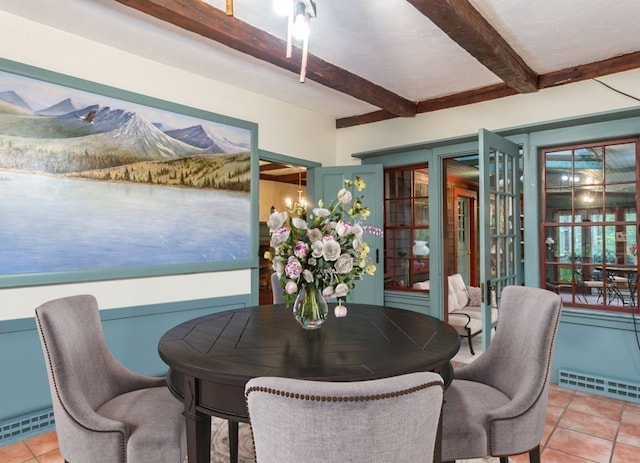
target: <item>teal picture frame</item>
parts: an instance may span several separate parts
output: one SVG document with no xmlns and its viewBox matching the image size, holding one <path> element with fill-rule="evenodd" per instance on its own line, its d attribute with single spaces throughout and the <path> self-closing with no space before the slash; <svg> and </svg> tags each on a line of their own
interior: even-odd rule
<svg viewBox="0 0 640 463">
<path fill-rule="evenodd" d="M 5 200 L 0 205 L 4 226 L 0 227 L 0 288 L 209 272 L 257 267 L 258 207 L 258 127 L 255 123 L 0 58 L 0 192 L 4 191 Z"/>
</svg>

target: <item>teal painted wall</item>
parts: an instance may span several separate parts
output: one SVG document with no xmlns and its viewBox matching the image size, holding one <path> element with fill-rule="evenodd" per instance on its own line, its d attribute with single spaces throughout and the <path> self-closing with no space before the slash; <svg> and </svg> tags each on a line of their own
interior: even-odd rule
<svg viewBox="0 0 640 463">
<path fill-rule="evenodd" d="M 557 337 L 553 361 L 551 382 L 558 382 L 558 370 L 563 369 L 612 379 L 624 382 L 640 384 L 640 349 L 635 332 L 633 318 L 629 315 L 587 311 L 564 308 Z M 640 330 L 640 314 L 637 325 Z"/>
<path fill-rule="evenodd" d="M 160 337 L 170 328 L 184 321 L 208 314 L 252 305 L 250 294 L 229 297 L 201 300 L 195 300 L 107 310 L 101 312 L 106 341 L 113 355 L 127 367 L 138 373 L 157 376 L 166 374 L 167 368 L 158 355 L 157 348 Z M 3 369 L 0 384 L 0 423 L 9 422 L 25 415 L 51 407 L 51 400 L 44 360 L 34 318 L 0 322 L 0 363 Z"/>
</svg>

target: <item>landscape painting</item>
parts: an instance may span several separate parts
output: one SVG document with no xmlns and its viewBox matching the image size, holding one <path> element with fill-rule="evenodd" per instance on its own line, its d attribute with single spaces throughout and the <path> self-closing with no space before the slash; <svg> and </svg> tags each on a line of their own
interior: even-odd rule
<svg viewBox="0 0 640 463">
<path fill-rule="evenodd" d="M 139 269 L 157 266 L 180 267 L 181 273 L 206 268 L 207 263 L 234 261 L 251 258 L 251 161 L 253 132 L 251 128 L 207 119 L 76 89 L 0 70 L 0 276 L 93 271 L 104 269 Z"/>
</svg>

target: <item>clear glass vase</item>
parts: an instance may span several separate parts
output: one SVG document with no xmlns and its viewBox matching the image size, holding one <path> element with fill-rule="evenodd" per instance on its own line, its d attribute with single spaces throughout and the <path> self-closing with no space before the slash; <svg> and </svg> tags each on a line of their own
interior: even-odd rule
<svg viewBox="0 0 640 463">
<path fill-rule="evenodd" d="M 326 319 L 328 311 L 328 305 L 326 299 L 324 298 L 320 289 L 314 285 L 310 284 L 304 284 L 299 292 L 293 304 L 293 313 L 296 320 L 300 323 L 303 328 L 310 330 L 319 329 Z"/>
</svg>

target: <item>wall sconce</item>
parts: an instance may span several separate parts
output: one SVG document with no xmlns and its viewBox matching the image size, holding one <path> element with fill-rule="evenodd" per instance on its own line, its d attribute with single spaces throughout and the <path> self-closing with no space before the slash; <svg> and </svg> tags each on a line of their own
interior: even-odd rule
<svg viewBox="0 0 640 463">
<path fill-rule="evenodd" d="M 548 250 L 552 250 L 553 245 L 555 244 L 555 240 L 550 236 L 545 239 L 545 243 L 547 247 Z"/>
</svg>

